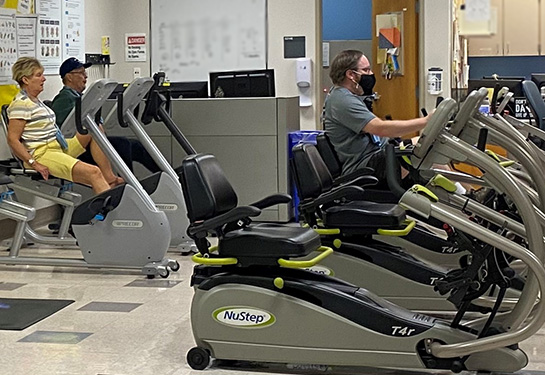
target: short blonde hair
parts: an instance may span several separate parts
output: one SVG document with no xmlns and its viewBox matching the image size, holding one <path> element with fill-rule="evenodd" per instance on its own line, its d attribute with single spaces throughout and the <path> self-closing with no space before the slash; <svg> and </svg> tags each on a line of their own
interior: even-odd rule
<svg viewBox="0 0 545 375">
<path fill-rule="evenodd" d="M 21 57 L 16 61 L 12 67 L 12 78 L 21 86 L 24 84 L 22 80 L 24 77 L 32 76 L 37 69 L 43 69 L 42 65 L 37 58 L 30 57 Z"/>
</svg>

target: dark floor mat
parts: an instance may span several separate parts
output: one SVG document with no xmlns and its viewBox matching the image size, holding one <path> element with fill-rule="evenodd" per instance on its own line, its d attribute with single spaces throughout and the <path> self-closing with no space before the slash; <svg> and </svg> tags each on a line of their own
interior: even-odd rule
<svg viewBox="0 0 545 375">
<path fill-rule="evenodd" d="M 37 299 L 12 299 L 0 298 L 0 330 L 22 330 L 32 325 L 62 309 L 75 301 L 73 300 L 59 300 Z"/>
</svg>

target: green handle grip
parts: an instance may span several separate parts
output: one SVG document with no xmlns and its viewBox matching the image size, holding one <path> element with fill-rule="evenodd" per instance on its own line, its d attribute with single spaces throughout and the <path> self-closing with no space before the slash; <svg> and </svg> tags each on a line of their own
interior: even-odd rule
<svg viewBox="0 0 545 375">
<path fill-rule="evenodd" d="M 408 235 L 415 226 L 416 225 L 416 221 L 412 220 L 405 220 L 404 224 L 407 226 L 403 229 L 394 230 L 380 229 L 377 230 L 377 233 L 381 235 L 392 236 L 404 236 Z"/>
<path fill-rule="evenodd" d="M 235 258 L 213 258 L 205 257 L 201 254 L 199 253 L 192 256 L 192 261 L 198 264 L 211 265 L 233 265 L 238 263 L 238 260 Z"/>
<path fill-rule="evenodd" d="M 322 246 L 316 251 L 320 251 L 321 253 L 315 257 L 309 260 L 303 261 L 287 260 L 282 258 L 278 260 L 279 265 L 283 267 L 292 268 L 306 268 L 311 267 L 315 265 L 328 256 L 333 253 L 333 249 L 328 247 Z"/>
</svg>

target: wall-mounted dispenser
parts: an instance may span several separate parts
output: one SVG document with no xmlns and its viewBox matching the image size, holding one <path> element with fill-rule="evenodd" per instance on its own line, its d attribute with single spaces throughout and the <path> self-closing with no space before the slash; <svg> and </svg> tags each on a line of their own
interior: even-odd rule
<svg viewBox="0 0 545 375">
<path fill-rule="evenodd" d="M 308 107 L 312 105 L 311 94 L 311 88 L 312 84 L 311 77 L 312 77 L 311 60 L 310 58 L 298 58 L 296 61 L 296 83 L 299 89 L 300 107 Z"/>
</svg>

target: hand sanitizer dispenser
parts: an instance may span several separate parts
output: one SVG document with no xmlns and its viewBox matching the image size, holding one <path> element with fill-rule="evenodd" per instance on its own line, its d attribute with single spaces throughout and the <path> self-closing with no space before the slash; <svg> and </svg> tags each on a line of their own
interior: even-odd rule
<svg viewBox="0 0 545 375">
<path fill-rule="evenodd" d="M 443 81 L 443 69 L 434 67 L 428 69 L 428 90 L 429 94 L 434 95 L 440 95 L 443 91 L 442 87 Z"/>
<path fill-rule="evenodd" d="M 312 75 L 311 64 L 311 58 L 298 58 L 296 61 L 296 83 L 298 87 L 299 92 L 300 104 L 301 107 L 308 107 L 312 105 L 311 94 L 311 79 Z"/>
</svg>

